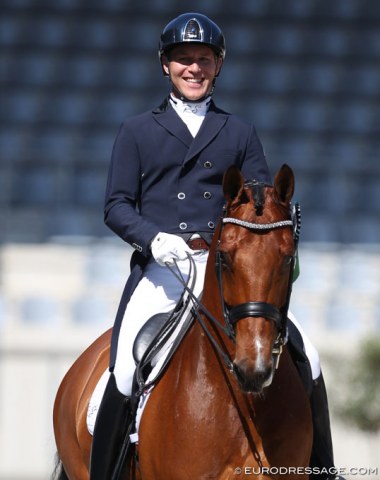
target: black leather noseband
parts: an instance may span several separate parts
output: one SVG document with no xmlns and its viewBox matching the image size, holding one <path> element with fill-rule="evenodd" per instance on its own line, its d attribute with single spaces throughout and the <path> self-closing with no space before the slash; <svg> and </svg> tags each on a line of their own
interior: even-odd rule
<svg viewBox="0 0 380 480">
<path fill-rule="evenodd" d="M 263 317 L 268 319 L 274 321 L 278 330 L 281 330 L 282 324 L 282 313 L 279 308 L 271 304 L 264 302 L 248 302 L 240 304 L 231 308 L 226 307 L 228 311 L 228 317 L 231 324 L 235 325 L 240 319 L 248 317 Z"/>
</svg>

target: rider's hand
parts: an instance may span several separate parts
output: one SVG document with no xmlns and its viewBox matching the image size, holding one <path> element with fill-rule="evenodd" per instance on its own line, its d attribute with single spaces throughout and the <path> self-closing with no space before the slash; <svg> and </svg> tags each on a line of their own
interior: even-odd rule
<svg viewBox="0 0 380 480">
<path fill-rule="evenodd" d="M 161 232 L 154 237 L 151 243 L 151 250 L 153 257 L 158 264 L 164 267 L 166 263 L 173 264 L 175 260 L 183 260 L 187 258 L 187 254 L 193 252 L 190 248 L 182 238 L 173 234 L 169 234 Z"/>
</svg>

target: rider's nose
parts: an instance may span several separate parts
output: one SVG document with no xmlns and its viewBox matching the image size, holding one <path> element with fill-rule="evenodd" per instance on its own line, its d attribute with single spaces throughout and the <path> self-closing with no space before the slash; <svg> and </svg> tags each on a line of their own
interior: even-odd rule
<svg viewBox="0 0 380 480">
<path fill-rule="evenodd" d="M 201 71 L 201 68 L 197 62 L 194 62 L 190 65 L 189 65 L 188 69 L 193 72 L 197 72 Z"/>
</svg>

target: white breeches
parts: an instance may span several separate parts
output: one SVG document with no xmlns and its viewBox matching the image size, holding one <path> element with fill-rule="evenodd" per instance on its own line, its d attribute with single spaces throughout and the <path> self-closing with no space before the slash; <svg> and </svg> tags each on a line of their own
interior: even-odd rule
<svg viewBox="0 0 380 480">
<path fill-rule="evenodd" d="M 130 395 L 135 368 L 135 364 L 132 353 L 134 341 L 139 331 L 148 319 L 158 313 L 168 312 L 174 309 L 183 291 L 182 285 L 168 268 L 160 266 L 152 259 L 144 270 L 144 275 L 134 291 L 128 303 L 120 331 L 118 341 L 117 355 L 114 372 L 118 389 L 125 395 Z M 207 251 L 195 251 L 193 257 L 196 267 L 196 282 L 193 294 L 197 296 L 202 292 L 208 255 Z M 185 280 L 188 278 L 190 261 L 186 260 L 176 262 Z"/>
<path fill-rule="evenodd" d="M 298 321 L 292 313 L 291 311 L 288 311 L 288 317 L 293 323 L 296 327 L 301 335 L 303 340 L 304 348 L 305 353 L 309 361 L 312 373 L 313 380 L 317 379 L 320 375 L 321 371 L 319 355 L 317 350 L 311 342 L 301 326 Z"/>
</svg>

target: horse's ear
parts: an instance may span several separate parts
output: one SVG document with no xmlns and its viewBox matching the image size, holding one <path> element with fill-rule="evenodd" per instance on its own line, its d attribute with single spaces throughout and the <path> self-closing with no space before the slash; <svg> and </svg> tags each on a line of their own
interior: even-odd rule
<svg viewBox="0 0 380 480">
<path fill-rule="evenodd" d="M 225 171 L 223 179 L 223 192 L 226 199 L 229 204 L 233 201 L 238 200 L 242 200 L 242 197 L 245 195 L 244 190 L 244 179 L 240 171 L 235 165 L 231 166 Z"/>
<path fill-rule="evenodd" d="M 289 204 L 293 196 L 295 187 L 295 179 L 293 171 L 287 164 L 284 164 L 277 173 L 275 177 L 274 184 L 274 194 L 278 201 L 281 203 Z"/>
</svg>

